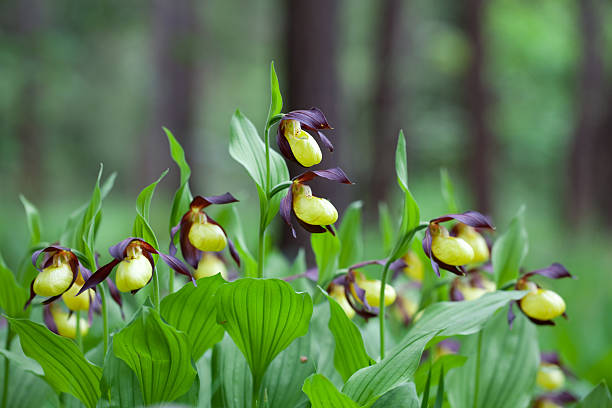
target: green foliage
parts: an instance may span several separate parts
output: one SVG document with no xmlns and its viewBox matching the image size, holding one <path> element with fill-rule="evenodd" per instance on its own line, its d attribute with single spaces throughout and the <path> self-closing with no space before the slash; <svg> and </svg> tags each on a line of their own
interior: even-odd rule
<svg viewBox="0 0 612 408">
<path fill-rule="evenodd" d="M 141 238 L 152 245 L 157 249 L 159 249 L 159 244 L 154 232 L 149 223 L 150 206 L 156 188 L 158 184 L 165 176 L 168 172 L 168 169 L 161 174 L 159 178 L 141 191 L 137 198 L 136 209 L 137 214 L 133 226 L 133 236 Z"/>
<path fill-rule="evenodd" d="M 252 379 L 248 364 L 243 355 L 230 337 L 226 336 L 221 342 L 215 344 L 213 353 L 212 364 L 212 370 L 215 374 L 218 387 L 213 399 L 213 406 L 217 407 L 236 408 L 252 408 L 251 403 L 252 387 L 253 389 Z"/>
<path fill-rule="evenodd" d="M 449 213 L 458 213 L 458 208 L 456 203 L 455 194 L 455 190 L 451 180 L 447 169 L 443 167 L 440 171 L 441 192 L 443 198 L 446 203 Z"/>
<path fill-rule="evenodd" d="M 174 196 L 172 206 L 169 225 L 169 230 L 178 224 L 183 214 L 187 212 L 190 203 L 193 199 L 189 186 L 189 181 L 191 173 L 191 169 L 186 161 L 184 150 L 174 136 L 171 131 L 164 127 L 163 129 L 167 137 L 172 158 L 179 168 L 180 172 L 180 185 Z"/>
<path fill-rule="evenodd" d="M 345 394 L 337 390 L 335 386 L 326 378 L 320 374 L 315 374 L 306 379 L 303 386 L 303 390 L 308 396 L 313 408 L 359 408 L 359 405 Z"/>
<path fill-rule="evenodd" d="M 216 305 L 214 297 L 216 291 L 224 282 L 223 278 L 218 274 L 213 276 L 199 279 L 196 286 L 188 283 L 178 291 L 165 297 L 161 304 L 161 315 L 165 321 L 177 329 L 186 333 L 190 341 L 192 357 L 196 362 L 206 351 L 223 338 L 225 332 L 223 327 L 216 322 Z"/>
<path fill-rule="evenodd" d="M 345 210 L 338 232 L 338 237 L 341 244 L 340 253 L 338 259 L 338 268 L 345 268 L 360 261 L 363 255 L 362 216 L 362 210 L 363 204 L 360 200 L 350 204 Z"/>
<path fill-rule="evenodd" d="M 334 355 L 334 366 L 340 374 L 345 382 L 357 371 L 362 368 L 367 367 L 375 363 L 375 361 L 369 357 L 365 349 L 364 342 L 358 327 L 349 319 L 344 311 L 340 306 L 333 298 L 326 294 L 329 304 L 330 311 L 329 328 L 334 337 L 335 342 Z"/>
<path fill-rule="evenodd" d="M 105 358 L 102 376 L 100 384 L 101 394 L 108 404 L 112 407 L 124 408 L 142 406 L 144 403 L 140 387 L 138 378 L 126 363 L 115 355 L 113 351 L 112 341 Z"/>
<path fill-rule="evenodd" d="M 604 408 L 612 408 L 612 396 L 604 380 L 602 382 L 592 389 L 587 396 L 586 396 L 577 404 L 577 408 L 589 408 L 593 407 Z"/>
<path fill-rule="evenodd" d="M 196 376 L 196 372 L 191 363 L 191 352 L 187 335 L 162 321 L 158 311 L 144 305 L 129 325 L 117 333 L 114 337 L 113 344 L 114 354 L 128 365 L 137 376 L 144 401 L 146 405 L 168 401 L 172 401 L 189 391 Z"/>
<path fill-rule="evenodd" d="M 20 199 L 24 207 L 26 214 L 26 218 L 30 235 L 30 247 L 37 245 L 41 240 L 41 222 L 39 213 L 37 208 L 22 195 L 20 195 Z"/>
<path fill-rule="evenodd" d="M 269 111 L 266 123 L 267 128 L 271 126 L 273 122 L 273 118 L 281 113 L 282 109 L 283 103 L 277 76 L 275 70 L 274 66 L 274 62 L 271 62 L 270 71 L 270 76 L 271 98 Z"/>
<path fill-rule="evenodd" d="M 341 249 L 341 244 L 338 236 L 327 233 L 323 233 L 321 234 L 311 234 L 311 244 L 315 257 L 319 275 L 318 276 L 318 284 L 323 287 L 326 286 L 338 269 L 338 260 Z"/>
<path fill-rule="evenodd" d="M 497 286 L 501 287 L 510 281 L 514 280 L 518 277 L 520 268 L 528 250 L 527 232 L 524 226 L 524 206 L 518 212 L 511 222 L 507 231 L 497 239 L 493 247 L 491 256 L 495 276 L 497 280 Z"/>
<path fill-rule="evenodd" d="M 76 231 L 74 248 L 83 253 L 89 260 L 93 260 L 95 258 L 94 253 L 95 252 L 94 245 L 95 238 L 100 215 L 102 200 L 102 195 L 100 187 L 100 182 L 103 170 L 103 166 L 101 165 L 90 201 L 85 210 L 80 221 L 77 226 Z"/>
<path fill-rule="evenodd" d="M 223 325 L 245 357 L 251 370 L 255 384 L 254 389 L 258 390 L 266 370 L 273 359 L 295 339 L 306 334 L 313 308 L 311 297 L 307 294 L 294 292 L 290 285 L 283 281 L 275 279 L 258 279 L 246 278 L 221 286 L 217 291 L 217 321 Z"/>
<path fill-rule="evenodd" d="M 57 391 L 69 393 L 79 399 L 83 404 L 89 408 L 95 407 L 100 396 L 100 379 L 103 371 L 98 367 L 88 362 L 75 344 L 70 340 L 53 333 L 43 326 L 27 320 L 8 318 L 11 327 L 19 336 L 22 348 L 25 355 L 37 361 L 43 369 L 46 381 Z"/>
<path fill-rule="evenodd" d="M 419 400 L 416 392 L 414 383 L 410 382 L 401 385 L 389 391 L 379 398 L 372 406 L 372 408 L 400 407 L 405 408 L 419 408 Z"/>
<path fill-rule="evenodd" d="M 0 307 L 9 317 L 25 317 L 29 315 L 30 309 L 24 311 L 24 306 L 28 298 L 28 290 L 18 284 L 12 271 L 0 262 Z"/>
</svg>

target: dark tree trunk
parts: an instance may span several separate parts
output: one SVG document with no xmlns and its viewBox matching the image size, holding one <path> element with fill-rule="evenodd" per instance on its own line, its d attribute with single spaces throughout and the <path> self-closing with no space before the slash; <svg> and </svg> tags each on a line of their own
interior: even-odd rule
<svg viewBox="0 0 612 408">
<path fill-rule="evenodd" d="M 141 184 L 148 183 L 158 176 L 161 171 L 167 167 L 173 168 L 164 134 L 161 127 L 166 126 L 184 147 L 187 159 L 193 167 L 196 162 L 194 127 L 194 116 L 195 100 L 198 91 L 197 46 L 201 39 L 195 0 L 185 0 L 175 1 L 155 0 L 152 4 L 152 41 L 155 70 L 155 90 L 150 130 L 144 139 L 146 147 L 143 151 L 143 167 Z M 178 180 L 178 173 L 172 171 L 174 179 Z"/>
<path fill-rule="evenodd" d="M 288 99 L 285 103 L 284 111 L 317 107 L 324 112 L 329 122 L 335 129 L 326 133 L 336 148 L 333 154 L 323 148 L 323 162 L 316 168 L 326 168 L 340 165 L 339 156 L 350 157 L 345 150 L 349 144 L 341 142 L 341 121 L 339 105 L 339 89 L 337 67 L 338 10 L 339 0 L 289 0 L 287 4 L 285 24 L 286 30 L 286 43 L 288 66 Z M 314 195 L 328 197 L 340 210 L 347 205 L 341 189 L 351 187 L 341 186 L 331 182 L 312 182 Z M 285 234 L 282 245 L 285 250 L 294 253 L 298 247 L 309 247 L 309 234 L 298 231 L 298 239 L 294 239 Z M 292 177 L 306 170 L 302 167 L 289 163 L 289 169 Z"/>
<path fill-rule="evenodd" d="M 604 185 L 599 185 L 597 168 L 601 165 L 606 166 L 610 158 L 604 158 L 604 163 L 598 164 L 599 147 L 597 145 L 598 133 L 602 128 L 602 122 L 605 105 L 604 68 L 603 69 L 601 29 L 595 4 L 592 0 L 579 0 L 579 21 L 582 37 L 582 56 L 579 75 L 578 90 L 578 115 L 570 155 L 570 181 L 567 196 L 567 200 L 570 219 L 576 224 L 585 219 L 594 208 L 597 189 L 609 187 L 609 180 L 602 180 Z M 609 148 L 609 143 L 604 136 L 602 140 Z"/>
<path fill-rule="evenodd" d="M 375 139 L 373 143 L 373 155 L 372 170 L 369 188 L 369 194 L 376 201 L 387 201 L 390 189 L 395 183 L 395 148 L 398 133 L 401 127 L 398 111 L 399 98 L 396 74 L 399 56 L 399 44 L 406 44 L 405 37 L 406 33 L 401 32 L 402 24 L 403 0 L 383 0 L 381 4 L 381 9 L 378 27 L 378 35 L 375 52 L 376 58 L 374 85 L 372 102 L 373 116 L 371 134 Z M 376 215 L 376 210 L 371 213 Z M 371 203 L 374 207 L 377 203 Z"/>
<path fill-rule="evenodd" d="M 471 140 L 470 154 L 466 157 L 470 184 L 475 197 L 475 205 L 478 210 L 487 213 L 491 211 L 492 203 L 491 193 L 492 179 L 492 166 L 494 150 L 494 136 L 488 122 L 488 113 L 491 106 L 490 90 L 485 77 L 486 52 L 483 31 L 483 24 L 486 2 L 485 0 L 467 0 L 465 4 L 464 27 L 468 40 L 471 45 L 472 57 L 466 71 L 464 94 L 467 112 L 468 130 Z"/>
</svg>

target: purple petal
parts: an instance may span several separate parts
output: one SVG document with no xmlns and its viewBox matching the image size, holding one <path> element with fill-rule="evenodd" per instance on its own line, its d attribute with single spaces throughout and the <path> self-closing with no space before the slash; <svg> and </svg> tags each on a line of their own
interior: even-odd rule
<svg viewBox="0 0 612 408">
<path fill-rule="evenodd" d="M 193 223 L 190 218 L 191 217 L 184 216 L 181 221 L 180 228 L 180 242 L 182 254 L 186 262 L 194 268 L 197 268 L 200 259 L 202 255 L 202 252 L 193 246 L 190 241 L 188 237 L 189 231 Z"/>
<path fill-rule="evenodd" d="M 42 302 L 43 305 L 48 305 L 52 303 L 60 298 L 61 298 L 62 294 L 60 294 L 49 298 Z"/>
<path fill-rule="evenodd" d="M 110 255 L 115 259 L 121 261 L 126 255 L 126 251 L 128 246 L 132 241 L 137 240 L 141 240 L 134 237 L 129 237 L 110 247 L 109 250 Z"/>
<path fill-rule="evenodd" d="M 325 147 L 327 147 L 330 152 L 333 152 L 334 148 L 331 142 L 322 132 L 318 131 L 317 132 L 317 133 L 321 141 Z"/>
<path fill-rule="evenodd" d="M 462 293 L 459 289 L 457 285 L 459 279 L 455 279 L 451 285 L 449 296 L 449 297 L 451 301 L 463 301 L 464 297 Z"/>
<path fill-rule="evenodd" d="M 490 220 L 487 216 L 475 211 L 467 211 L 461 214 L 448 214 L 429 221 L 435 223 L 449 221 L 453 219 L 458 221 L 464 224 L 477 228 L 484 228 L 495 229 Z"/>
<path fill-rule="evenodd" d="M 224 193 L 226 194 L 220 195 L 203 197 L 201 196 L 196 196 L 193 200 L 190 205 L 191 208 L 198 208 L 202 209 L 207 207 L 213 204 L 225 204 L 229 203 L 238 202 L 238 201 L 233 195 L 228 192 Z"/>
<path fill-rule="evenodd" d="M 450 272 L 457 275 L 461 276 L 465 275 L 465 268 L 462 266 L 457 266 L 449 265 L 441 261 L 433 254 L 432 249 L 432 238 L 431 233 L 429 227 L 426 230 L 422 243 L 423 250 L 430 260 L 433 269 L 438 277 L 441 277 L 439 269 L 441 268 Z"/>
<path fill-rule="evenodd" d="M 541 363 L 553 364 L 561 367 L 561 363 L 558 352 L 541 352 L 540 359 Z"/>
<path fill-rule="evenodd" d="M 29 297 L 24 306 L 23 310 L 26 310 L 29 305 L 36 295 L 36 294 L 33 289 L 35 280 L 34 278 L 31 282 L 30 287 L 30 293 Z"/>
<path fill-rule="evenodd" d="M 352 184 L 342 169 L 338 167 L 322 170 L 307 171 L 294 178 L 297 182 L 306 182 L 311 180 L 317 177 L 321 177 L 329 180 L 334 181 L 345 184 Z"/>
<path fill-rule="evenodd" d="M 514 304 L 518 302 L 515 301 L 513 300 L 509 302 L 509 308 L 507 318 L 510 330 L 511 328 L 512 330 L 514 319 L 515 321 L 516 316 L 513 309 Z"/>
<path fill-rule="evenodd" d="M 453 353 L 458 353 L 460 348 L 461 344 L 459 341 L 451 339 L 446 339 L 441 341 L 440 341 L 437 346 L 444 349 L 448 350 Z"/>
<path fill-rule="evenodd" d="M 302 127 L 311 130 L 318 131 L 324 129 L 332 129 L 327 121 L 325 116 L 322 111 L 317 108 L 312 108 L 308 110 L 298 110 L 292 111 L 283 116 L 283 120 L 287 120 L 291 119 L 299 121 Z"/>
<path fill-rule="evenodd" d="M 547 277 L 553 279 L 559 279 L 568 277 L 574 279 L 575 277 L 570 274 L 564 266 L 559 263 L 555 263 L 545 268 L 540 269 L 527 273 L 522 277 L 525 278 L 535 275 L 539 275 Z"/>
<path fill-rule="evenodd" d="M 289 160 L 293 161 L 299 164 L 296 159 L 292 151 L 289 143 L 287 139 L 282 135 L 281 126 L 279 126 L 277 132 L 277 144 L 281 153 Z"/>
<path fill-rule="evenodd" d="M 287 194 L 282 199 L 280 203 L 280 208 L 279 210 L 281 217 L 290 228 L 293 237 L 296 238 L 296 233 L 291 221 L 292 201 L 292 188 L 289 188 Z"/>
<path fill-rule="evenodd" d="M 177 249 L 174 242 L 176 234 L 179 232 L 181 223 L 180 221 L 178 224 L 171 228 L 170 235 L 169 254 L 173 256 L 175 256 L 177 252 Z"/>
<path fill-rule="evenodd" d="M 228 245 L 231 257 L 235 262 L 239 268 L 241 264 L 241 260 L 238 252 L 233 241 L 231 239 L 227 238 Z"/>
<path fill-rule="evenodd" d="M 190 271 L 188 267 L 182 262 L 178 259 L 172 256 L 161 253 L 159 253 L 160 258 L 173 270 L 190 278 L 195 286 L 195 280 Z"/>
<path fill-rule="evenodd" d="M 114 268 L 116 266 L 121 262 L 117 259 L 113 259 L 113 260 L 100 268 L 94 273 L 91 276 L 84 284 L 80 291 L 78 292 L 77 296 L 84 292 L 86 290 L 94 287 L 106 279 Z"/>
<path fill-rule="evenodd" d="M 307 231 L 311 233 L 323 233 L 327 232 L 327 229 L 323 227 L 318 225 L 314 225 L 306 223 L 300 219 L 296 217 L 297 220 L 300 225 Z"/>
<path fill-rule="evenodd" d="M 58 334 L 58 332 L 57 327 L 52 315 L 51 310 L 51 306 L 47 305 L 43 308 L 43 319 L 45 324 L 49 330 L 56 334 Z"/>
</svg>

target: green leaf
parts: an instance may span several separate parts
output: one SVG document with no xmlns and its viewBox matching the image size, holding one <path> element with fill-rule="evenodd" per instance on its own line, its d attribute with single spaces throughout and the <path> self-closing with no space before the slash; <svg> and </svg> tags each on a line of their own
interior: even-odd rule
<svg viewBox="0 0 612 408">
<path fill-rule="evenodd" d="M 410 382 L 410 383 L 403 384 L 393 389 L 386 393 L 377 400 L 371 408 L 387 408 L 391 407 L 414 408 L 419 408 L 419 400 L 416 392 L 414 383 Z"/>
<path fill-rule="evenodd" d="M 338 263 L 338 268 L 345 268 L 357 262 L 362 259 L 363 251 L 363 243 L 361 215 L 363 204 L 360 200 L 349 205 L 343 215 L 342 221 L 338 230 L 338 237 L 341 244 L 341 248 Z"/>
<path fill-rule="evenodd" d="M 421 408 L 427 408 L 429 403 L 429 397 L 431 389 L 432 368 L 430 364 L 429 368 L 426 381 L 424 390 L 421 404 Z"/>
<path fill-rule="evenodd" d="M 358 404 L 346 395 L 339 391 L 327 378 L 320 374 L 315 374 L 306 379 L 303 386 L 303 390 L 308 396 L 312 405 L 312 408 L 359 408 Z"/>
<path fill-rule="evenodd" d="M 442 365 L 440 368 L 439 381 L 437 393 L 434 408 L 442 408 L 444 400 L 444 368 Z"/>
<path fill-rule="evenodd" d="M 0 307 L 9 317 L 24 317 L 29 316 L 31 307 L 24 311 L 24 306 L 29 296 L 28 290 L 19 285 L 16 280 L 15 276 L 12 271 L 8 269 L 5 265 L 0 264 Z"/>
<path fill-rule="evenodd" d="M 193 199 L 189 186 L 189 179 L 191 174 L 191 170 L 186 160 L 184 150 L 171 131 L 164 127 L 163 129 L 166 134 L 169 144 L 171 156 L 172 158 L 179 168 L 180 174 L 180 186 L 174 196 L 171 212 L 169 230 L 178 224 L 183 214 L 187 212 L 190 204 Z"/>
<path fill-rule="evenodd" d="M 116 334 L 113 341 L 114 354 L 125 362 L 134 372 L 138 378 L 145 405 L 167 401 L 172 401 L 189 391 L 197 373 L 191 363 L 191 353 L 188 339 L 186 334 L 163 322 L 158 312 L 148 306 L 143 306 L 129 325 Z"/>
<path fill-rule="evenodd" d="M 25 355 L 37 361 L 44 371 L 46 380 L 56 391 L 69 393 L 77 398 L 89 408 L 95 407 L 100 396 L 100 381 L 102 370 L 87 361 L 74 342 L 51 332 L 46 327 L 27 320 L 8 318 L 11 327 L 19 336 L 21 345 Z"/>
<path fill-rule="evenodd" d="M 335 341 L 334 356 L 334 365 L 342 377 L 345 383 L 356 371 L 362 368 L 367 367 L 375 363 L 366 352 L 364 342 L 358 327 L 350 320 L 344 311 L 336 301 L 324 292 L 328 299 L 330 310 L 329 328 L 333 335 Z"/>
<path fill-rule="evenodd" d="M 171 156 L 173 160 L 179 168 L 180 172 L 180 185 L 186 184 L 189 180 L 191 174 L 191 170 L 186 160 L 184 149 L 182 147 L 170 130 L 165 127 L 162 127 L 167 137 L 170 149 Z"/>
<path fill-rule="evenodd" d="M 37 245 L 41 240 L 41 225 L 40 216 L 37 208 L 22 195 L 20 195 L 20 199 L 25 209 L 27 222 L 30 235 L 30 247 Z"/>
<path fill-rule="evenodd" d="M 577 408 L 591 408 L 595 407 L 602 408 L 612 408 L 612 396 L 607 386 L 605 381 L 603 381 L 592 389 L 587 396 L 582 399 L 577 405 Z"/>
<path fill-rule="evenodd" d="M 517 214 L 512 220 L 508 229 L 502 236 L 497 239 L 492 248 L 492 263 L 495 277 L 497 278 L 497 286 L 501 287 L 518 277 L 520 268 L 528 250 L 527 232 L 524 225 L 524 207 L 521 207 Z"/>
<path fill-rule="evenodd" d="M 399 185 L 401 189 L 405 191 L 408 190 L 408 176 L 407 163 L 406 144 L 404 135 L 401 129 L 398 136 L 398 141 L 396 151 L 396 161 L 395 163 L 397 179 Z"/>
<path fill-rule="evenodd" d="M 506 313 L 499 313 L 486 326 L 481 334 L 471 336 L 462 341 L 461 353 L 467 355 L 468 359 L 466 364 L 450 372 L 448 376 L 448 397 L 451 406 L 456 408 L 489 407 L 510 408 L 528 406 L 533 392 L 539 361 L 539 354 L 536 327 L 521 315 L 517 316 L 512 330 L 509 330 Z M 478 395 L 478 402 L 474 401 L 475 380 L 477 368 L 478 338 L 482 334 L 482 340 L 480 360 L 480 377 Z"/>
<path fill-rule="evenodd" d="M 260 401 L 270 407 L 295 407 L 300 406 L 307 402 L 307 397 L 302 391 L 302 386 L 307 377 L 313 374 L 315 371 L 313 356 L 311 352 L 311 335 L 308 334 L 295 340 L 288 348 L 283 351 L 273 360 L 268 369 L 264 378 L 260 394 Z"/>
<path fill-rule="evenodd" d="M 391 216 L 387 205 L 382 201 L 379 205 L 379 227 L 382 238 L 383 249 L 384 253 L 389 253 L 392 249 L 394 237 L 393 223 L 391 220 Z"/>
<path fill-rule="evenodd" d="M 216 290 L 225 282 L 220 274 L 197 280 L 197 287 L 189 282 L 178 291 L 165 297 L 161 304 L 161 314 L 165 321 L 177 329 L 186 333 L 190 341 L 192 356 L 195 362 L 210 348 L 224 337 L 224 328 L 216 322 L 216 305 L 214 298 Z"/>
<path fill-rule="evenodd" d="M 338 237 L 329 233 L 322 233 L 320 234 L 311 234 L 311 244 L 313 252 L 314 252 L 319 275 L 318 278 L 318 284 L 323 287 L 326 287 L 328 282 L 338 270 L 338 259 L 341 247 L 340 241 Z"/>
<path fill-rule="evenodd" d="M 448 354 L 437 357 L 431 366 L 432 373 L 431 383 L 433 387 L 439 383 L 439 378 L 440 368 L 443 366 L 445 374 L 452 369 L 463 365 L 467 361 L 467 357 L 459 354 Z M 418 393 L 422 393 L 425 388 L 425 385 L 428 375 L 429 366 L 421 365 L 417 370 L 414 376 L 414 382 Z"/>
<path fill-rule="evenodd" d="M 433 304 L 425 309 L 422 316 L 412 327 L 404 338 L 389 354 L 385 359 L 372 366 L 357 371 L 345 384 L 343 391 L 361 405 L 370 404 L 383 394 L 402 383 L 410 380 L 417 369 L 423 349 L 428 342 L 435 336 L 467 335 L 478 331 L 495 312 L 511 300 L 515 300 L 524 296 L 525 292 L 512 291 L 504 292 L 499 291 L 487 294 L 477 300 L 458 302 L 441 302 Z"/>
<path fill-rule="evenodd" d="M 141 191 L 137 198 L 136 208 L 137 214 L 133 226 L 133 236 L 141 238 L 152 245 L 157 249 L 159 249 L 159 244 L 155 235 L 149 223 L 149 217 L 151 201 L 158 183 L 163 179 L 168 172 L 167 168 L 157 180 L 146 187 Z"/>
<path fill-rule="evenodd" d="M 278 78 L 276 74 L 274 66 L 274 62 L 271 62 L 270 71 L 271 100 L 270 105 L 267 121 L 266 120 L 267 126 L 270 126 L 270 120 L 276 115 L 280 114 L 282 109 L 283 103 L 279 85 Z"/>
<path fill-rule="evenodd" d="M 231 157 L 243 166 L 258 186 L 258 193 L 261 200 L 267 200 L 267 192 L 273 187 L 285 181 L 289 180 L 289 173 L 285 161 L 281 155 L 274 150 L 270 148 L 270 185 L 266 186 L 266 160 L 265 147 L 264 143 L 259 136 L 253 124 L 240 111 L 236 111 L 231 120 L 230 133 L 230 145 L 229 149 Z M 266 226 L 270 223 L 278 211 L 282 195 L 277 194 L 269 200 L 265 220 Z"/>
<path fill-rule="evenodd" d="M 313 309 L 312 300 L 308 294 L 295 292 L 288 283 L 277 279 L 262 279 L 244 278 L 221 286 L 217 291 L 217 321 L 223 325 L 245 357 L 251 370 L 255 385 L 255 389 L 259 389 L 265 372 L 271 361 L 295 339 L 307 333 L 309 324 Z"/>
<path fill-rule="evenodd" d="M 8 350 L 0 348 L 0 353 L 7 359 L 24 370 L 36 376 L 40 377 L 44 377 L 44 372 L 39 364 L 34 360 L 25 356 L 25 355 Z"/>
<path fill-rule="evenodd" d="M 213 407 L 234 408 L 251 408 L 252 396 L 252 379 L 248 365 L 244 357 L 230 337 L 226 336 L 222 341 L 214 346 L 212 361 L 212 371 L 214 378 L 218 383 L 217 391 L 213 397 Z"/>
<path fill-rule="evenodd" d="M 248 249 L 242 228 L 242 222 L 240 218 L 239 212 L 236 206 L 232 206 L 232 213 L 231 211 L 232 220 L 231 224 L 233 227 L 233 231 L 234 243 L 241 259 L 242 269 L 245 277 L 256 277 L 258 273 L 257 266 L 257 261 Z"/>
<path fill-rule="evenodd" d="M 101 195 L 100 182 L 104 165 L 101 164 L 97 179 L 94 188 L 91 199 L 83 214 L 81 219 L 76 229 L 75 242 L 74 248 L 85 254 L 88 259 L 94 259 L 94 244 L 96 233 L 96 220 L 101 209 L 102 196 Z"/>
<path fill-rule="evenodd" d="M 10 365 L 6 400 L 3 394 L 4 389 L 0 388 L 0 399 L 6 402 L 5 407 L 40 407 L 43 400 L 58 407 L 58 399 L 54 391 L 42 378 L 43 372 L 41 368 L 37 363 L 21 354 L 0 349 L 0 353 L 9 359 Z M 3 368 L 0 372 L 0 384 L 4 384 L 4 367 L 5 363 L 3 360 L 1 364 Z"/>
<path fill-rule="evenodd" d="M 112 340 L 105 358 L 102 377 L 100 385 L 102 397 L 106 400 L 110 407 L 118 407 L 122 408 L 137 407 L 144 405 L 138 379 L 135 374 L 124 361 L 116 357 L 113 351 L 113 343 Z"/>
<path fill-rule="evenodd" d="M 457 205 L 456 203 L 454 187 L 451 180 L 447 168 L 441 168 L 440 171 L 441 191 L 443 199 L 446 203 L 449 213 L 457 213 L 458 211 Z"/>
</svg>

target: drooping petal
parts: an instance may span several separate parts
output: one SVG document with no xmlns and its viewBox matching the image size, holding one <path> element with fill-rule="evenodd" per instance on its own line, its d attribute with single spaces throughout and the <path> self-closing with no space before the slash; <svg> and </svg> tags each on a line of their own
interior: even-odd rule
<svg viewBox="0 0 612 408">
<path fill-rule="evenodd" d="M 191 273 L 188 267 L 182 262 L 179 259 L 172 256 L 161 253 L 159 255 L 163 262 L 167 264 L 171 269 L 177 272 L 190 278 L 191 281 L 196 285 L 195 279 Z"/>
<path fill-rule="evenodd" d="M 170 239 L 169 250 L 169 254 L 173 256 L 175 256 L 177 252 L 177 249 L 174 242 L 176 234 L 180 231 L 181 222 L 178 223 L 178 224 L 171 228 Z"/>
<path fill-rule="evenodd" d="M 104 265 L 91 275 L 91 277 L 85 281 L 84 285 L 78 293 L 77 296 L 85 291 L 94 287 L 106 279 L 114 268 L 122 261 L 119 259 L 113 259 L 112 261 Z"/>
<path fill-rule="evenodd" d="M 321 170 L 313 170 L 307 171 L 301 174 L 294 178 L 294 180 L 300 182 L 300 183 L 309 181 L 317 177 L 321 177 L 329 180 L 334 181 L 345 184 L 352 184 L 343 170 L 339 166 L 334 168 L 327 169 Z"/>
<path fill-rule="evenodd" d="M 311 233 L 324 233 L 328 231 L 325 227 L 319 225 L 315 225 L 309 224 L 296 217 L 297 220 L 300 225 L 307 231 Z"/>
<path fill-rule="evenodd" d="M 226 204 L 235 202 L 239 202 L 233 195 L 228 192 L 224 194 L 220 195 L 203 197 L 204 196 L 196 196 L 191 203 L 190 206 L 191 209 L 203 209 L 213 204 Z"/>
<path fill-rule="evenodd" d="M 192 245 L 189 239 L 189 232 L 193 223 L 192 219 L 186 214 L 182 219 L 180 225 L 180 243 L 181 247 L 182 255 L 186 262 L 194 268 L 197 268 L 198 262 L 202 255 L 202 251 L 198 250 L 195 246 Z"/>
<path fill-rule="evenodd" d="M 296 238 L 296 233 L 291 220 L 293 194 L 292 193 L 292 188 L 289 188 L 287 194 L 283 197 L 281 201 L 279 210 L 281 217 L 284 221 L 290 228 L 293 237 Z"/>
<path fill-rule="evenodd" d="M 111 297 L 119 307 L 122 317 L 122 319 L 126 319 L 125 318 L 124 312 L 122 306 L 122 301 L 120 293 L 117 287 L 114 282 L 110 279 L 106 282 L 108 283 L 109 290 Z"/>
<path fill-rule="evenodd" d="M 467 211 L 460 214 L 448 214 L 434 219 L 429 222 L 436 223 L 443 222 L 453 220 L 453 219 L 469 226 L 477 228 L 482 228 L 495 229 L 488 217 L 476 211 Z"/>
<path fill-rule="evenodd" d="M 575 279 L 575 277 L 570 274 L 564 266 L 559 263 L 554 263 L 547 267 L 526 273 L 522 278 L 527 278 L 534 275 L 539 275 L 547 277 L 553 279 L 570 278 Z"/>
<path fill-rule="evenodd" d="M 49 305 L 45 305 L 43 309 L 43 320 L 45 324 L 49 330 L 56 334 L 59 334 L 58 331 L 55 321 L 51 312 L 51 306 Z"/>
<path fill-rule="evenodd" d="M 241 260 L 238 252 L 234 243 L 231 239 L 227 238 L 228 245 L 230 253 L 231 256 L 239 268 L 241 265 Z"/>
<path fill-rule="evenodd" d="M 134 237 L 129 237 L 110 247 L 109 250 L 110 255 L 115 259 L 120 261 L 126 257 L 127 252 L 127 248 L 132 241 L 137 240 L 141 240 Z"/>
</svg>

